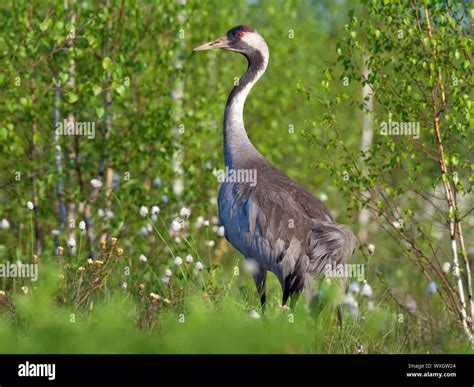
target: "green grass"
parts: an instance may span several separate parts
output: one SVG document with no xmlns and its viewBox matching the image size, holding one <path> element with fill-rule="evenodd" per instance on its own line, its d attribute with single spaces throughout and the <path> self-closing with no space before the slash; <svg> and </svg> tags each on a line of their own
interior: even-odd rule
<svg viewBox="0 0 474 387">
<path fill-rule="evenodd" d="M 215 266 L 212 273 L 181 275 L 175 273 L 169 284 L 158 285 L 153 277 L 146 286 L 156 285 L 156 289 L 163 288 L 159 301 L 152 302 L 148 290 L 142 291 L 137 286 L 121 289 L 123 256 L 98 290 L 91 293 L 86 303 L 79 305 L 74 300 L 77 293 L 77 283 L 64 262 L 41 262 L 40 279 L 26 294 L 7 292 L 0 303 L 0 353 L 284 353 L 395 353 L 470 352 L 469 348 L 463 346 L 455 329 L 449 328 L 434 338 L 435 331 L 409 318 L 400 323 L 397 319 L 397 311 L 388 303 L 378 303 L 372 311 L 367 308 L 368 300 L 359 295 L 360 316 L 354 319 L 345 310 L 343 327 L 338 326 L 336 308 L 341 296 L 340 287 L 327 281 L 320 283 L 317 298 L 309 308 L 301 300 L 293 312 L 278 305 L 279 291 L 275 278 L 269 280 L 269 300 L 267 314 L 259 319 L 252 318 L 249 312 L 258 308 L 256 293 L 249 275 L 245 273 L 235 276 L 235 271 Z M 106 260 L 101 270 L 106 271 L 109 264 Z M 95 269 L 86 267 L 92 276 Z"/>
</svg>

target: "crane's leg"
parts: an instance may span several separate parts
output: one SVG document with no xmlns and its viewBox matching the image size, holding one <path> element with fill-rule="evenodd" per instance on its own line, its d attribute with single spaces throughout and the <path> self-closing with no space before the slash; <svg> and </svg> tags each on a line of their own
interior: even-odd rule
<svg viewBox="0 0 474 387">
<path fill-rule="evenodd" d="M 258 272 L 254 273 L 254 279 L 260 299 L 261 303 L 262 313 L 266 312 L 265 311 L 266 305 L 266 286 L 267 270 L 260 267 Z"/>
<path fill-rule="evenodd" d="M 300 294 L 300 292 L 295 292 L 297 293 L 293 293 L 290 297 L 290 308 L 293 310 L 299 298 Z"/>
<path fill-rule="evenodd" d="M 342 329 L 343 327 L 343 320 L 344 316 L 343 315 L 343 311 L 341 307 L 342 306 L 337 306 L 337 315 L 339 328 Z"/>
<path fill-rule="evenodd" d="M 285 285 L 283 288 L 282 305 L 283 306 L 285 306 L 287 302 L 289 297 L 290 297 L 290 293 L 289 286 Z"/>
<path fill-rule="evenodd" d="M 282 306 L 284 306 L 287 304 L 288 300 L 289 298 L 290 300 L 290 308 L 293 310 L 299 298 L 300 294 L 300 292 L 295 292 L 290 294 L 289 290 L 288 289 L 284 289 L 283 293 L 282 302 Z"/>
<path fill-rule="evenodd" d="M 303 277 L 299 278 L 291 275 L 287 276 L 283 284 L 283 290 L 282 305 L 285 306 L 289 298 L 290 300 L 290 308 L 293 310 L 303 290 L 306 298 L 308 302 L 312 299 L 311 278 L 306 273 Z"/>
</svg>

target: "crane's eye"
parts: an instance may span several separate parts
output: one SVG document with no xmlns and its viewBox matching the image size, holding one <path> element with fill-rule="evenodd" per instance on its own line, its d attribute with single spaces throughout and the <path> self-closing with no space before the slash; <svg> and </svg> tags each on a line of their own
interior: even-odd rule
<svg viewBox="0 0 474 387">
<path fill-rule="evenodd" d="M 239 31 L 235 33 L 235 36 L 239 37 L 237 38 L 242 38 L 244 36 L 244 32 L 240 31 Z"/>
</svg>

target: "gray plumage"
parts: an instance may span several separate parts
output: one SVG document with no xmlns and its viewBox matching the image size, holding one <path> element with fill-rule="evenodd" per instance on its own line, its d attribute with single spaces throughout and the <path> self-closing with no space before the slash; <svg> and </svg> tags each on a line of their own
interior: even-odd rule
<svg viewBox="0 0 474 387">
<path fill-rule="evenodd" d="M 266 301 L 265 288 L 267 272 L 274 272 L 282 286 L 283 296 L 282 304 L 286 304 L 289 297 L 303 292 L 308 300 L 312 297 L 311 276 L 323 273 L 327 265 L 344 264 L 353 253 L 356 246 L 356 238 L 346 225 L 336 224 L 324 204 L 303 187 L 274 167 L 257 151 L 248 138 L 243 121 L 243 107 L 249 91 L 266 69 L 269 56 L 268 48 L 262 37 L 254 30 L 246 26 L 239 26 L 232 29 L 223 37 L 199 47 L 195 50 L 203 50 L 217 47 L 239 52 L 246 56 L 249 64 L 246 72 L 232 91 L 227 102 L 224 119 L 224 156 L 226 167 L 232 171 L 246 171 L 241 176 L 252 176 L 246 172 L 251 171 L 256 177 L 256 181 L 224 182 L 220 188 L 218 202 L 220 219 L 225 228 L 225 235 L 229 242 L 249 260 L 253 260 L 257 267 L 254 277 L 263 307 Z"/>
</svg>

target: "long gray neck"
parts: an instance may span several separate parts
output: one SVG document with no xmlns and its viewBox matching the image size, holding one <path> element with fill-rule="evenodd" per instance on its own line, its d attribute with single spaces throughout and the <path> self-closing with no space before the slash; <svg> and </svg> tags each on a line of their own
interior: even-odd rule
<svg viewBox="0 0 474 387">
<path fill-rule="evenodd" d="M 250 141 L 246 132 L 243 119 L 243 110 L 246 99 L 252 87 L 265 72 L 268 62 L 268 49 L 263 52 L 257 50 L 249 54 L 245 55 L 248 61 L 248 67 L 246 72 L 239 81 L 230 94 L 227 101 L 224 118 L 224 155 L 225 165 L 230 168 L 237 168 L 246 160 L 258 158 L 263 158 Z"/>
</svg>

